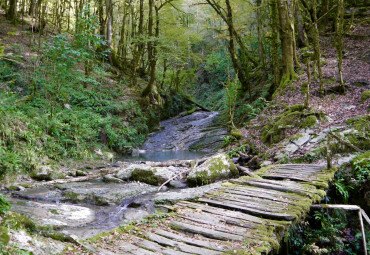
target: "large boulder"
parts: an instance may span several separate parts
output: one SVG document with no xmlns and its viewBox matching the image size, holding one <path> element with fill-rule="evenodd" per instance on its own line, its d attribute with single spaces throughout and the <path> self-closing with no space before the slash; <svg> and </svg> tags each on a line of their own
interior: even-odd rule
<svg viewBox="0 0 370 255">
<path fill-rule="evenodd" d="M 120 179 L 125 180 L 140 181 L 152 185 L 158 185 L 163 183 L 169 179 L 181 169 L 176 167 L 171 166 L 167 167 L 154 167 L 149 165 L 141 164 L 133 164 L 126 168 L 124 168 L 118 171 L 115 176 Z"/>
<path fill-rule="evenodd" d="M 204 163 L 197 167 L 196 167 L 190 171 L 187 180 L 189 186 L 196 186 L 209 184 L 221 179 L 229 177 L 238 176 L 238 171 L 236 167 L 229 157 L 225 154 L 217 154 L 208 159 Z"/>
</svg>

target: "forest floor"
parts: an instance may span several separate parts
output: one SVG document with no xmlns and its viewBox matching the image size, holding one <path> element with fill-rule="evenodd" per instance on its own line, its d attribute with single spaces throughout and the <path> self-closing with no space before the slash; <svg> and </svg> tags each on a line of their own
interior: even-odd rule
<svg viewBox="0 0 370 255">
<path fill-rule="evenodd" d="M 329 117 L 329 121 L 320 121 L 318 125 L 312 128 L 312 133 L 318 134 L 325 129 L 346 125 L 346 121 L 352 118 L 369 114 L 369 109 L 370 99 L 361 103 L 361 94 L 370 89 L 370 50 L 368 46 L 370 43 L 370 27 L 365 25 L 360 24 L 351 30 L 351 34 L 360 35 L 359 37 L 344 37 L 343 76 L 347 90 L 345 96 L 335 91 L 340 85 L 338 72 L 336 52 L 334 44 L 334 36 L 321 36 L 322 63 L 326 63 L 322 66 L 324 88 L 328 91 L 325 96 L 319 97 L 319 90 L 320 84 L 318 79 L 313 78 L 311 84 L 309 106 L 316 112 L 324 112 L 325 116 Z M 261 114 L 247 124 L 241 131 L 245 141 L 249 141 L 262 151 L 268 151 L 273 155 L 278 153 L 281 149 L 282 141 L 270 147 L 265 144 L 261 141 L 261 129 L 272 120 L 271 116 L 277 116 L 282 113 L 289 107 L 299 104 L 303 104 L 305 96 L 301 92 L 302 84 L 308 81 L 306 72 L 302 72 L 294 82 L 284 91 L 283 95 L 276 96 L 270 104 L 274 107 L 266 107 Z M 291 156 L 296 157 L 302 156 L 308 152 L 303 146 Z M 286 138 L 299 133 L 299 128 L 294 128 L 286 131 Z M 301 68 L 306 68 L 303 64 Z"/>
</svg>

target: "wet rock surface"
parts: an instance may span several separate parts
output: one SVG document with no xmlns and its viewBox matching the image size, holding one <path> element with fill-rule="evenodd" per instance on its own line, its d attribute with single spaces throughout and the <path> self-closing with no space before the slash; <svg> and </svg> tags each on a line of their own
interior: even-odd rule
<svg viewBox="0 0 370 255">
<path fill-rule="evenodd" d="M 208 152 L 213 152 L 223 144 L 223 138 L 227 135 L 227 131 L 220 120 L 219 112 L 209 112 L 199 111 L 190 115 L 184 116 L 179 116 L 172 119 L 161 122 L 162 131 L 154 134 L 146 141 L 142 147 L 143 150 L 150 151 L 157 151 L 170 150 L 181 151 L 192 150 Z"/>
</svg>

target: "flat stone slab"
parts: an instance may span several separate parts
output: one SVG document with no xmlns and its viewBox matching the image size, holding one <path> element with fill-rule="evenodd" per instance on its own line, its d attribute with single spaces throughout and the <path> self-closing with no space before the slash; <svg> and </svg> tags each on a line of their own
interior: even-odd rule
<svg viewBox="0 0 370 255">
<path fill-rule="evenodd" d="M 26 215 L 35 221 L 40 225 L 45 226 L 47 225 L 61 227 L 67 226 L 71 227 L 75 227 L 90 223 L 95 220 L 95 211 L 87 207 L 81 206 L 72 205 L 64 204 L 55 204 L 43 203 L 32 201 L 26 201 L 22 200 L 10 199 L 12 206 L 12 210 Z"/>
</svg>

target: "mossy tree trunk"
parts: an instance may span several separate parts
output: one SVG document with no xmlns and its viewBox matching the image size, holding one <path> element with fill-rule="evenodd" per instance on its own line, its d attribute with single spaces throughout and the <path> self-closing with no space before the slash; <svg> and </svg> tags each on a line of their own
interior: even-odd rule
<svg viewBox="0 0 370 255">
<path fill-rule="evenodd" d="M 284 86 L 295 78 L 296 76 L 294 68 L 294 55 L 295 57 L 294 48 L 295 50 L 294 41 L 294 20 L 291 15 L 292 13 L 289 7 L 293 7 L 291 3 L 289 4 L 287 0 L 278 0 L 278 6 L 280 29 L 280 36 L 282 52 L 282 76 L 280 82 L 280 86 Z"/>
<path fill-rule="evenodd" d="M 305 108 L 308 108 L 309 106 L 309 100 L 311 80 L 311 74 L 310 65 L 311 65 L 310 61 L 310 57 L 307 57 L 306 60 L 306 70 L 308 79 L 307 83 L 302 86 L 304 86 L 303 89 L 305 95 L 305 99 L 304 104 Z"/>
<path fill-rule="evenodd" d="M 337 10 L 337 15 L 335 25 L 335 30 L 336 38 L 335 43 L 337 55 L 338 67 L 339 75 L 340 79 L 340 83 L 342 87 L 342 93 L 345 94 L 345 85 L 343 79 L 342 72 L 343 52 L 344 43 L 343 40 L 344 28 L 343 30 L 344 22 L 344 1 L 342 0 L 338 0 L 337 5 L 338 3 Z"/>
<path fill-rule="evenodd" d="M 272 60 L 273 64 L 274 82 L 273 91 L 274 91 L 278 88 L 279 84 L 280 77 L 279 72 L 279 52 L 278 54 L 279 49 L 278 34 L 279 25 L 278 20 L 278 11 L 277 0 L 271 0 L 271 22 L 270 22 L 272 34 L 271 40 L 272 46 Z"/>
<path fill-rule="evenodd" d="M 317 21 L 317 2 L 318 1 L 314 0 L 312 2 L 313 23 L 312 29 L 314 49 L 314 56 L 317 69 L 319 77 L 320 89 L 319 89 L 321 97 L 325 93 L 323 85 L 323 81 L 321 65 L 321 60 L 320 62 L 321 56 L 320 46 L 319 43 L 320 43 L 318 26 Z"/>
</svg>

